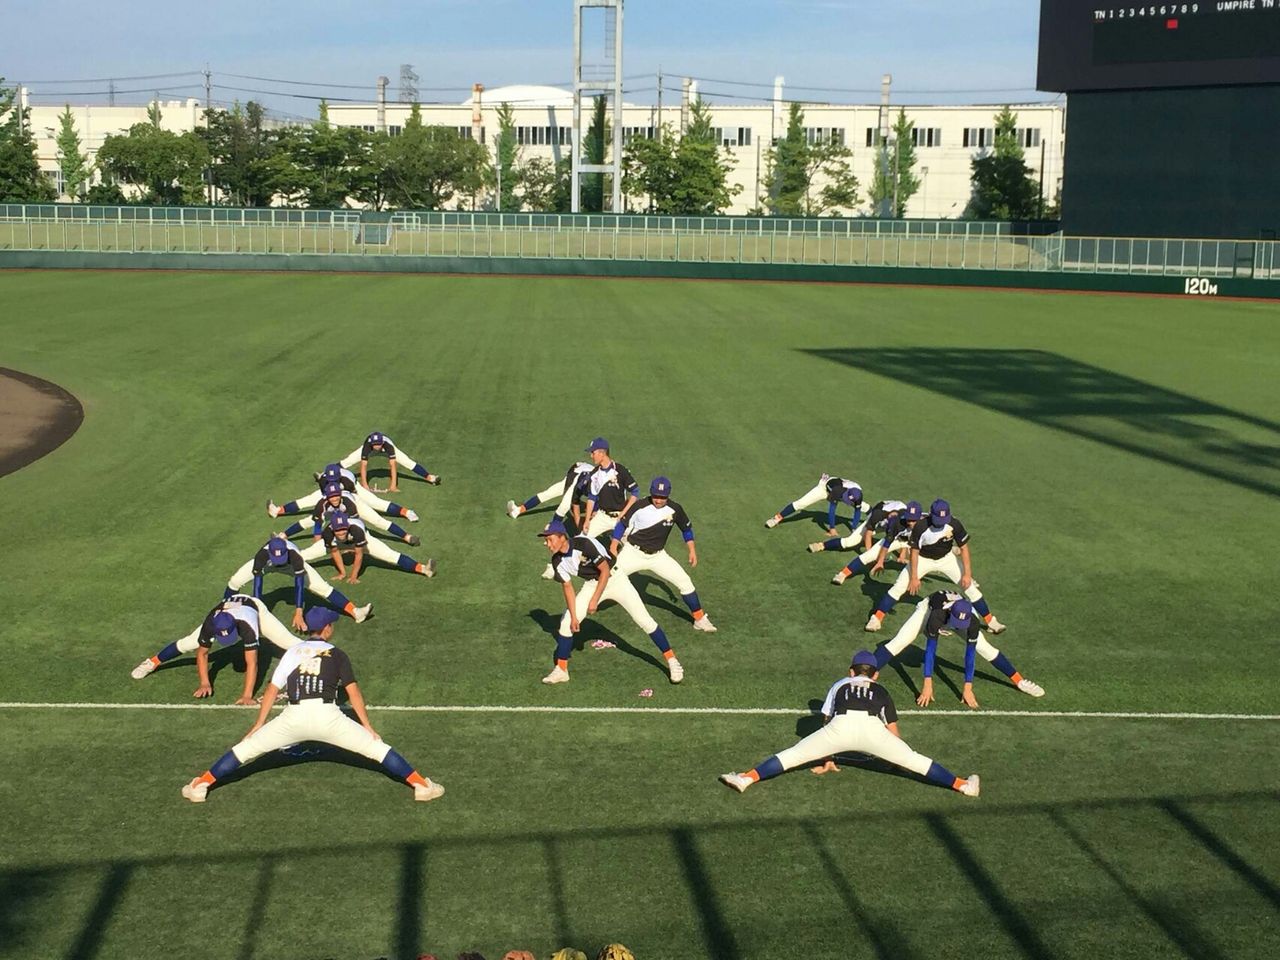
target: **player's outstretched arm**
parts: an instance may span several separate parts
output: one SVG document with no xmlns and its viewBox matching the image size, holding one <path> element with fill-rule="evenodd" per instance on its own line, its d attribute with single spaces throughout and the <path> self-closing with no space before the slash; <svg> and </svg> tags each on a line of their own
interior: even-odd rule
<svg viewBox="0 0 1280 960">
<path fill-rule="evenodd" d="M 255 721 L 246 734 L 246 737 L 253 734 L 264 725 L 281 689 L 270 681 L 264 690 L 260 700 L 259 710 Z"/>
<path fill-rule="evenodd" d="M 362 566 L 364 551 L 363 547 L 355 546 L 351 567 L 348 578 L 348 582 L 352 584 L 358 583 L 358 577 Z"/>
<path fill-rule="evenodd" d="M 968 544 L 966 543 L 960 547 L 960 556 L 962 567 L 962 575 L 960 583 L 962 590 L 967 590 L 972 583 L 973 579 L 971 568 L 971 558 Z"/>
<path fill-rule="evenodd" d="M 920 587 L 920 580 L 917 572 L 918 570 L 919 549 L 913 547 L 910 554 L 909 561 L 909 571 L 908 592 L 912 595 L 918 595 Z"/>
<path fill-rule="evenodd" d="M 208 665 L 208 649 L 202 645 L 196 648 L 196 655 L 199 684 L 193 694 L 194 698 L 200 699 L 210 697 L 213 692 L 210 679 Z"/>
<path fill-rule="evenodd" d="M 581 627 L 576 615 L 576 597 L 571 582 L 565 581 L 562 586 L 566 604 L 566 609 L 570 619 L 570 628 L 572 633 L 577 633 Z"/>
<path fill-rule="evenodd" d="M 597 568 L 600 574 L 595 590 L 588 605 L 587 612 L 591 614 L 596 612 L 603 593 L 605 590 L 611 574 L 611 568 L 607 562 L 601 561 Z"/>
<path fill-rule="evenodd" d="M 355 682 L 345 684 L 344 688 L 351 706 L 363 727 L 376 738 L 380 740 L 380 736 L 372 726 L 368 716 L 366 705 L 361 692 Z"/>
<path fill-rule="evenodd" d="M 388 488 L 390 492 L 394 492 L 398 490 L 397 479 L 397 459 L 393 456 L 389 458 L 390 483 Z"/>
<path fill-rule="evenodd" d="M 360 484 L 367 489 L 369 489 L 367 474 L 368 461 L 366 457 L 362 457 L 359 464 L 360 470 Z"/>
<path fill-rule="evenodd" d="M 258 665 L 257 649 L 246 649 L 244 653 L 245 657 L 245 675 L 243 692 L 240 698 L 235 701 L 236 705 L 247 706 L 253 706 L 256 702 L 252 693 L 256 685 Z"/>
</svg>

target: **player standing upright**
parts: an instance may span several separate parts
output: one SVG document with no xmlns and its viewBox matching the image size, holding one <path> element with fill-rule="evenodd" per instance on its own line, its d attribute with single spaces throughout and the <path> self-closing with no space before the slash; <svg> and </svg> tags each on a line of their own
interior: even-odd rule
<svg viewBox="0 0 1280 960">
<path fill-rule="evenodd" d="M 678 527 L 687 546 L 690 567 L 696 567 L 698 562 L 693 530 L 687 514 L 680 504 L 670 499 L 672 481 L 660 475 L 651 482 L 648 498 L 636 501 L 619 519 L 613 531 L 613 539 L 610 549 L 616 560 L 614 575 L 629 575 L 640 572 L 653 573 L 674 587 L 691 611 L 694 628 L 704 632 L 716 632 L 716 628 L 705 614 L 691 579 L 681 566 L 664 549 L 673 526 Z"/>
<path fill-rule="evenodd" d="M 613 529 L 617 521 L 632 505 L 638 497 L 638 486 L 629 469 L 611 458 L 608 441 L 601 436 L 591 441 L 587 449 L 595 466 L 588 479 L 587 502 L 582 529 L 586 536 L 595 537 Z"/>
<path fill-rule="evenodd" d="M 772 528 L 795 513 L 818 503 L 824 499 L 828 502 L 827 525 L 828 534 L 833 537 L 837 535 L 837 504 L 844 503 L 852 507 L 854 511 L 851 528 L 856 528 L 860 521 L 863 498 L 861 485 L 854 481 L 823 473 L 815 486 L 800 497 L 784 506 L 779 512 L 765 522 L 766 528 Z"/>
<path fill-rule="evenodd" d="M 374 455 L 384 456 L 388 459 L 390 475 L 389 491 L 394 492 L 398 490 L 397 479 L 397 465 L 401 463 L 429 484 L 439 485 L 441 480 L 440 476 L 431 473 L 423 466 L 408 456 L 391 441 L 384 433 L 374 431 L 366 438 L 362 445 L 340 461 L 341 467 L 350 468 L 359 463 L 361 485 L 368 487 L 367 468 L 369 458 Z"/>
</svg>

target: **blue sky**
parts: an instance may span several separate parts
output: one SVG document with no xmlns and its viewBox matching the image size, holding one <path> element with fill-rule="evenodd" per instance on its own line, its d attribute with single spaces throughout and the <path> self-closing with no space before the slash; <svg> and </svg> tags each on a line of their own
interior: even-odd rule
<svg viewBox="0 0 1280 960">
<path fill-rule="evenodd" d="M 258 99 L 286 112 L 313 116 L 314 101 L 282 96 L 281 90 L 314 96 L 326 90 L 233 78 L 226 74 L 362 85 L 359 90 L 326 89 L 332 96 L 372 97 L 374 78 L 383 73 L 397 83 L 399 63 L 415 64 L 423 100 L 461 101 L 471 83 L 565 83 L 571 79 L 572 7 L 570 0 L 421 0 L 391 4 L 312 0 L 306 4 L 240 0 L 134 0 L 107 5 L 98 0 L 46 0 L 28 16 L 8 18 L 0 37 L 0 75 L 29 82 L 35 93 L 84 101 L 105 83 L 57 84 L 36 81 L 93 79 L 198 71 L 207 63 L 215 76 L 215 100 Z M 906 102 L 991 102 L 1048 97 L 1033 92 L 1039 3 L 1027 0 L 627 0 L 624 68 L 631 102 L 652 102 L 659 66 L 677 90 L 681 74 L 702 77 L 701 89 L 763 99 L 768 88 L 729 85 L 711 80 L 769 84 L 777 73 L 786 76 L 791 97 L 842 102 L 872 102 L 884 71 L 894 75 L 895 100 Z M 200 94 L 198 76 L 119 82 L 120 100 L 146 101 L 146 88 L 159 86 L 165 98 Z M 798 89 L 802 86 L 867 91 L 846 93 Z M 278 91 L 267 97 L 250 90 Z"/>
</svg>

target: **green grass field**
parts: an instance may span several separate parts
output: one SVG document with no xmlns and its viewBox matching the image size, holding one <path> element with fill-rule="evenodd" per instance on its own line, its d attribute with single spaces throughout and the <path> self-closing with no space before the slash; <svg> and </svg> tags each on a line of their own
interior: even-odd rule
<svg viewBox="0 0 1280 960">
<path fill-rule="evenodd" d="M 259 771 L 191 807 L 177 792 L 249 727 L 250 710 L 0 708 L 0 958 L 354 958 L 482 953 L 627 943 L 640 959 L 1274 957 L 1280 900 L 1280 790 L 1274 720 L 1036 716 L 1048 712 L 1275 715 L 1276 595 L 1268 547 L 1280 534 L 1280 326 L 1275 305 L 1127 297 L 812 285 L 375 276 L 0 272 L 0 363 L 62 384 L 85 403 L 85 425 L 63 448 L 0 482 L 9 511 L 0 651 L 0 702 L 186 705 L 197 680 L 189 664 L 132 682 L 130 668 L 198 623 L 232 573 L 275 527 L 262 504 L 308 492 L 311 473 L 379 428 L 446 479 L 440 488 L 405 480 L 400 498 L 422 515 L 417 556 L 441 561 L 435 581 L 374 567 L 348 592 L 378 615 L 337 632 L 373 705 L 641 708 L 782 708 L 783 714 L 374 711 L 381 734 L 450 792 L 425 807 L 378 773 L 324 760 Z M 975 573 L 1009 632 L 995 641 L 1048 695 L 1032 701 L 979 667 L 980 714 L 956 716 L 960 646 L 944 639 L 938 704 L 901 722 L 907 741 L 957 771 L 984 775 L 980 801 L 859 768 L 821 779 L 799 771 L 738 796 L 714 781 L 789 744 L 865 636 L 860 626 L 891 578 L 829 586 L 841 558 L 803 552 L 820 531 L 811 516 L 766 531 L 761 522 L 825 471 L 860 479 L 870 499 L 948 497 L 972 533 Z M 539 578 L 544 556 L 533 516 L 512 522 L 501 507 L 548 485 L 597 433 L 643 481 L 666 472 L 698 529 L 697 587 L 721 632 L 702 636 L 661 583 L 643 587 L 688 671 L 681 687 L 667 685 L 646 639 L 616 607 L 584 626 L 570 685 L 544 688 L 560 591 Z M 883 679 L 904 709 L 920 679 L 918 653 Z M 242 681 L 229 659 L 215 679 L 215 704 L 231 704 Z"/>
</svg>

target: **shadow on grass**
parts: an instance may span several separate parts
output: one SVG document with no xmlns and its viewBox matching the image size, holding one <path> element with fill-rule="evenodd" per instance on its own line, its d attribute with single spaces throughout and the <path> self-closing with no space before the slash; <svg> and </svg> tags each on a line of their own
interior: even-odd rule
<svg viewBox="0 0 1280 960">
<path fill-rule="evenodd" d="M 1280 495 L 1280 423 L 1227 408 L 1054 353 L 1039 350 L 955 348 L 840 348 L 801 350 L 807 354 L 915 386 L 1135 454 L 1273 496 Z"/>
<path fill-rule="evenodd" d="M 478 836 L 472 835 L 397 843 L 309 845 L 267 851 L 224 854 L 211 850 L 201 854 L 202 867 L 240 866 L 251 872 L 252 904 L 240 934 L 237 956 L 254 956 L 259 921 L 270 913 L 274 874 L 321 857 L 334 864 L 390 853 L 399 859 L 395 901 L 386 908 L 396 956 L 418 957 L 429 918 L 428 873 L 435 852 L 444 858 L 529 844 L 542 847 L 548 878 L 553 926 L 558 942 L 573 942 L 575 930 L 565 878 L 572 868 L 560 851 L 567 845 L 604 844 L 640 839 L 652 848 L 665 842 L 674 853 L 678 879 L 697 919 L 702 940 L 700 955 L 722 960 L 740 956 L 742 948 L 717 885 L 719 871 L 736 867 L 709 861 L 706 850 L 726 838 L 748 845 L 763 833 L 798 832 L 813 855 L 812 869 L 826 877 L 853 924 L 879 957 L 905 957 L 906 944 L 875 907 L 879 880 L 858 894 L 867 877 L 880 877 L 881 865 L 854 881 L 840 865 L 850 851 L 833 849 L 823 833 L 860 834 L 913 821 L 924 824 L 984 904 L 991 921 L 1002 927 L 1023 958 L 1046 960 L 1056 955 L 1036 928 L 1047 905 L 1020 890 L 1017 877 L 997 876 L 968 838 L 971 827 L 988 831 L 993 816 L 1012 819 L 1035 815 L 1047 817 L 1096 872 L 1098 883 L 1112 886 L 1169 941 L 1166 955 L 1211 960 L 1224 956 L 1198 927 L 1212 912 L 1180 910 L 1173 901 L 1146 892 L 1152 878 L 1145 872 L 1130 879 L 1111 855 L 1074 822 L 1095 823 L 1116 815 L 1129 823 L 1134 812 L 1154 816 L 1165 812 L 1217 864 L 1223 864 L 1275 908 L 1277 890 L 1258 868 L 1188 811 L 1191 804 L 1225 804 L 1234 809 L 1261 804 L 1255 815 L 1270 816 L 1277 796 L 1271 791 L 988 806 L 962 804 L 949 813 L 890 811 L 871 815 L 861 811 L 818 817 L 768 817 L 659 825 L 565 829 Z M 39 924 L 60 919 L 40 907 L 88 881 L 96 887 L 76 933 L 62 955 L 67 960 L 89 960 L 100 955 L 112 920 L 131 887 L 154 872 L 162 878 L 175 866 L 189 867 L 188 853 L 150 857 L 86 860 L 81 863 L 0 871 L 0 930 L 6 947 L 20 947 L 41 933 Z M 878 770 L 877 763 L 854 761 L 860 770 Z M 886 769 L 879 771 L 919 781 L 913 774 Z M 593 895 L 585 908 L 592 916 L 599 907 Z M 302 761 L 285 756 L 276 765 Z M 1185 856 L 1180 862 L 1183 870 L 1193 862 Z M 674 885 L 667 893 L 676 897 L 681 889 Z"/>
<path fill-rule="evenodd" d="M 621 636 L 604 627 L 594 615 L 590 615 L 580 621 L 580 630 L 574 637 L 573 649 L 575 653 L 583 651 L 593 640 L 600 639 L 615 644 L 617 650 L 627 655 L 648 663 L 666 674 L 666 667 L 656 656 L 643 649 L 634 646 Z M 554 614 L 543 609 L 530 610 L 528 616 L 550 636 L 552 645 L 548 652 L 553 654 L 562 614 Z M 611 608 L 621 609 L 611 601 L 607 601 L 598 612 L 607 614 Z"/>
</svg>

